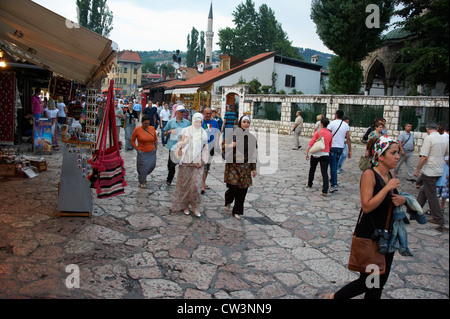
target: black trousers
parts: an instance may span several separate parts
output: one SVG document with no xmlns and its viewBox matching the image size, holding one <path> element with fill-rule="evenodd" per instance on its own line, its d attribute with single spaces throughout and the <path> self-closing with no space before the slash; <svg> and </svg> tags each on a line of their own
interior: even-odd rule
<svg viewBox="0 0 450 319">
<path fill-rule="evenodd" d="M 365 294 L 364 299 L 381 299 L 382 292 L 385 285 L 388 279 L 390 272 L 394 256 L 395 253 L 390 253 L 385 255 L 386 261 L 386 270 L 385 274 L 381 275 L 379 279 L 380 283 L 380 288 L 368 288 L 366 284 L 366 280 L 369 275 L 368 274 L 360 273 L 360 277 L 356 280 L 348 284 L 335 293 L 334 299 L 350 299 L 355 297 L 364 293 Z"/>
<path fill-rule="evenodd" d="M 330 158 L 329 156 L 325 156 L 317 157 L 311 156 L 310 159 L 310 166 L 308 182 L 308 187 L 312 187 L 314 179 L 315 172 L 318 164 L 320 163 L 321 172 L 323 181 L 322 192 L 326 194 L 328 193 L 329 186 L 328 167 L 330 163 Z"/>
<path fill-rule="evenodd" d="M 168 166 L 167 164 L 168 170 L 168 176 L 166 181 L 171 184 L 175 176 L 176 170 L 176 166 L 179 164 L 172 161 L 172 158 L 175 158 L 174 152 L 173 151 L 169 151 Z"/>
<path fill-rule="evenodd" d="M 228 188 L 225 194 L 225 206 L 234 202 L 234 204 L 232 214 L 237 215 L 243 215 L 244 213 L 244 204 L 245 200 L 248 190 L 248 188 L 239 188 L 239 187 L 235 185 L 227 184 L 227 188 Z"/>
</svg>

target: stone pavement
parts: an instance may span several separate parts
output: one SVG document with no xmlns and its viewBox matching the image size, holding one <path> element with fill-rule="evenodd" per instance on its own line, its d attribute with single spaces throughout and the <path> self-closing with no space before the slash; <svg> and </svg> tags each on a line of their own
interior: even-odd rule
<svg viewBox="0 0 450 319">
<path fill-rule="evenodd" d="M 358 161 L 364 146 L 355 146 L 352 159 L 347 160 L 344 166 L 345 172 L 339 175 L 339 191 L 324 198 L 320 196 L 321 184 L 320 169 L 316 171 L 316 182 L 312 189 L 305 188 L 309 165 L 304 158 L 304 151 L 292 151 L 292 137 L 279 135 L 279 166 L 276 174 L 256 177 L 247 197 L 245 216 L 241 221 L 236 220 L 223 210 L 225 187 L 223 180 L 224 165 L 214 165 L 207 181 L 210 188 L 203 197 L 201 208 L 203 215 L 200 219 L 169 210 L 175 186 L 166 187 L 165 180 L 167 173 L 167 150 L 159 147 L 157 167 L 149 179 L 148 190 L 138 188 L 134 151 L 121 151 L 126 163 L 128 185 L 125 195 L 105 200 L 94 199 L 94 215 L 92 219 L 71 217 L 55 219 L 58 197 L 57 189 L 62 161 L 61 152 L 46 157 L 49 169 L 34 179 L 0 179 L 0 298 L 118 298 L 253 299 L 316 299 L 325 293 L 334 291 L 358 276 L 347 268 L 352 233 L 360 209 Z M 445 210 L 447 223 L 444 229 L 432 224 L 420 225 L 413 221 L 407 228 L 409 245 L 414 257 L 402 257 L 397 253 L 383 299 L 449 299 L 449 244 L 447 203 Z M 80 271 L 80 288 L 67 288 L 66 280 L 72 271 L 65 269 L 69 265 L 76 265 Z M 401 172 L 402 189 L 415 195 L 417 191 Z M 310 141 L 302 139 L 303 148 Z"/>
</svg>

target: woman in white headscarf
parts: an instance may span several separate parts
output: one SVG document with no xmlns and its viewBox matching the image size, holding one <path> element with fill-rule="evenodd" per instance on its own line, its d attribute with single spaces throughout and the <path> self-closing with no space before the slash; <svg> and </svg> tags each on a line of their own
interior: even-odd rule
<svg viewBox="0 0 450 319">
<path fill-rule="evenodd" d="M 171 209 L 173 211 L 178 211 L 183 210 L 186 215 L 190 214 L 189 206 L 196 217 L 201 217 L 201 213 L 197 210 L 201 200 L 201 188 L 204 165 L 208 160 L 208 137 L 206 131 L 202 128 L 203 116 L 200 112 L 193 115 L 192 126 L 183 129 L 180 135 L 175 155 L 179 157 L 180 163 L 175 191 Z"/>
</svg>

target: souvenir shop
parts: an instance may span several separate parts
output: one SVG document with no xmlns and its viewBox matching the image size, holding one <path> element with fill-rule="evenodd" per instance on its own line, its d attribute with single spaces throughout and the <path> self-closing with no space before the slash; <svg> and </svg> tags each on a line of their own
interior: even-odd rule
<svg viewBox="0 0 450 319">
<path fill-rule="evenodd" d="M 32 116 L 31 100 L 35 88 L 40 88 L 42 93 L 54 99 L 62 96 L 67 105 L 77 99 L 77 95 L 84 91 L 85 122 L 81 129 L 74 124 L 74 115 L 70 107 L 66 124 L 62 125 L 58 133 L 62 144 L 63 160 L 59 190 L 60 202 L 58 208 L 59 212 L 69 211 L 74 212 L 80 211 L 91 212 L 92 203 L 90 187 L 94 184 L 105 197 L 106 192 L 101 189 L 102 183 L 89 181 L 89 176 L 94 175 L 96 158 L 94 156 L 98 134 L 95 119 L 97 91 L 93 89 L 94 83 L 106 75 L 115 61 L 118 47 L 114 42 L 80 26 L 53 12 L 31 1 L 25 0 L 2 0 L 0 4 L 0 177 L 24 177 L 33 178 L 47 169 L 44 157 L 52 153 L 51 123 L 44 120 L 38 121 Z M 18 153 L 18 145 L 31 138 L 33 142 L 32 157 Z M 83 199 L 76 202 L 78 194 Z"/>
</svg>

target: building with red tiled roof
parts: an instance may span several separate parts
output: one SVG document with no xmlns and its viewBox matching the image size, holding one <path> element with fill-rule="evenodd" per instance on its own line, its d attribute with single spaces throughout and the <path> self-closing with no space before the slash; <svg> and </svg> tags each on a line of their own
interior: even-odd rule
<svg viewBox="0 0 450 319">
<path fill-rule="evenodd" d="M 102 90 L 108 88 L 111 79 L 114 79 L 115 88 L 119 89 L 117 91 L 119 96 L 123 97 L 138 96 L 138 88 L 141 87 L 142 81 L 142 59 L 139 53 L 134 51 L 127 50 L 125 51 L 120 51 L 117 55 L 117 61 L 105 78 L 102 82 Z"/>
<path fill-rule="evenodd" d="M 238 83 L 248 83 L 255 79 L 258 80 L 262 87 L 273 87 L 277 93 L 283 91 L 288 94 L 292 92 L 300 92 L 306 94 L 320 94 L 321 86 L 321 72 L 322 66 L 312 63 L 302 61 L 277 55 L 273 52 L 266 52 L 250 58 L 244 61 L 229 54 L 221 54 L 221 67 L 209 71 L 187 80 L 178 82 L 174 86 L 166 89 L 171 93 L 172 102 L 183 101 L 186 107 L 197 110 L 197 111 L 207 106 L 211 106 L 213 99 L 224 101 L 222 104 L 235 99 L 222 98 L 222 88 L 234 85 Z"/>
</svg>

